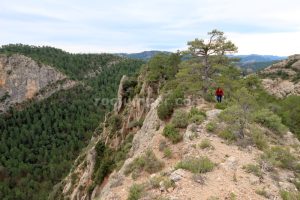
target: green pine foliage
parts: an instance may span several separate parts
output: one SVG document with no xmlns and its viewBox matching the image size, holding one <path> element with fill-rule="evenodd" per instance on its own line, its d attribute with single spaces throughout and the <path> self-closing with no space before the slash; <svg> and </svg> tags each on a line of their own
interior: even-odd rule
<svg viewBox="0 0 300 200">
<path fill-rule="evenodd" d="M 72 89 L 59 91 L 48 98 L 39 102 L 28 102 L 22 105 L 22 109 L 12 108 L 7 113 L 0 115 L 0 199 L 10 200 L 12 199 L 25 200 L 29 199 L 34 200 L 47 199 L 49 193 L 54 185 L 61 181 L 63 177 L 67 175 L 75 159 L 78 155 L 82 148 L 86 146 L 95 129 L 104 118 L 104 114 L 112 108 L 114 104 L 100 101 L 104 99 L 111 99 L 116 97 L 119 82 L 123 74 L 133 76 L 144 62 L 126 59 L 121 59 L 115 56 L 106 54 L 88 55 L 90 54 L 70 54 L 57 49 L 46 47 L 41 48 L 22 45 L 9 45 L 0 49 L 0 52 L 4 52 L 10 54 L 17 53 L 21 53 L 31 57 L 36 60 L 50 65 L 56 67 L 70 76 L 75 79 L 81 79 L 83 84 L 80 84 Z M 99 183 L 111 169 L 111 163 L 121 159 L 125 156 L 118 153 L 118 159 L 114 157 L 114 161 L 107 161 L 101 165 L 95 176 Z M 99 67 L 101 66 L 101 73 L 87 79 L 83 79 L 85 74 Z M 120 123 L 120 118 L 113 118 L 113 122 L 117 129 Z M 117 61 L 113 66 L 108 64 Z"/>
</svg>

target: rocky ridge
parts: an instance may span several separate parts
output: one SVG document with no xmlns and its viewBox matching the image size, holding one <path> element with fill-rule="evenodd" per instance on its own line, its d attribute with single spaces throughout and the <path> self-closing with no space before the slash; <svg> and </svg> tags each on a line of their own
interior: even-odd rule
<svg viewBox="0 0 300 200">
<path fill-rule="evenodd" d="M 129 102 L 124 102 L 124 86 L 128 78 L 124 76 L 120 83 L 118 94 L 118 101 L 113 112 L 108 115 L 104 123 L 103 130 L 95 134 L 86 150 L 79 156 L 75 163 L 75 167 L 60 185 L 63 197 L 73 200 L 87 200 L 91 199 L 102 200 L 126 200 L 130 193 L 131 186 L 135 184 L 145 185 L 146 190 L 143 194 L 142 200 L 161 199 L 183 200 L 190 199 L 249 199 L 280 199 L 280 190 L 298 191 L 293 183 L 296 179 L 295 175 L 287 169 L 276 169 L 276 179 L 274 173 L 269 171 L 268 164 L 260 164 L 259 159 L 264 152 L 250 145 L 242 147 L 229 143 L 215 134 L 207 130 L 208 124 L 216 121 L 221 110 L 215 109 L 213 103 L 209 103 L 204 100 L 194 102 L 190 99 L 191 104 L 180 108 L 188 112 L 193 107 L 206 112 L 206 119 L 200 124 L 190 123 L 186 129 L 181 129 L 180 133 L 183 137 L 183 141 L 177 144 L 173 144 L 165 138 L 162 134 L 167 122 L 160 120 L 157 114 L 157 108 L 162 98 L 155 89 L 142 81 L 144 77 L 139 77 L 139 84 L 142 90 Z M 105 178 L 104 183 L 92 187 L 94 181 L 93 174 L 95 170 L 96 154 L 95 147 L 98 142 L 103 141 L 112 148 L 120 146 L 129 132 L 134 133 L 132 145 L 124 164 Z M 150 174 L 144 172 L 137 178 L 126 175 L 126 170 L 135 160 L 146 153 L 150 149 L 159 160 L 164 162 L 163 168 L 158 172 Z M 183 169 L 176 169 L 177 163 L 185 159 L 207 157 L 215 164 L 214 170 L 203 174 L 195 174 Z M 291 148 L 292 152 L 298 154 L 300 144 L 293 134 L 288 132 L 281 139 L 281 143 Z M 122 124 L 117 134 L 112 136 L 106 123 L 111 115 L 118 115 L 122 117 Z M 244 166 L 249 164 L 256 166 L 263 166 L 259 175 L 247 172 Z M 173 153 L 168 159 L 159 148 L 163 140 Z M 150 186 L 155 179 L 162 178 L 170 183 L 171 187 L 165 185 L 164 181 L 159 182 L 159 187 Z M 144 118 L 141 128 L 132 128 L 131 123 Z M 209 141 L 209 147 L 205 148 L 198 147 L 204 141 Z M 72 181 L 75 173 L 78 179 Z M 141 97 L 146 98 L 141 102 Z"/>
<path fill-rule="evenodd" d="M 263 85 L 267 91 L 271 94 L 276 96 L 280 98 L 282 98 L 289 95 L 300 95 L 300 60 L 300 54 L 296 54 L 296 55 L 289 56 L 288 59 L 281 61 L 270 66 L 265 69 L 261 72 L 262 76 L 264 77 L 262 81 Z"/>
</svg>

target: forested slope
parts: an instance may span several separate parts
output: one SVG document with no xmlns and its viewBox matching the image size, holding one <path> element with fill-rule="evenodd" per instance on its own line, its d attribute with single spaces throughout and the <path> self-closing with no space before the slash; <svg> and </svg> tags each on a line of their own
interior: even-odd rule
<svg viewBox="0 0 300 200">
<path fill-rule="evenodd" d="M 19 53 L 30 57 L 39 62 L 45 63 L 57 68 L 74 79 L 81 80 L 81 84 L 69 90 L 63 90 L 40 102 L 27 102 L 22 110 L 15 108 L 10 109 L 6 114 L 0 115 L 0 199 L 46 199 L 51 188 L 67 174 L 74 160 L 82 148 L 86 145 L 95 129 L 103 118 L 105 113 L 112 108 L 112 104 L 101 104 L 101 99 L 111 99 L 115 97 L 117 92 L 118 84 L 122 75 L 126 74 L 131 76 L 135 74 L 143 63 L 142 61 L 130 60 L 107 54 L 70 54 L 57 49 L 46 47 L 33 47 L 22 45 L 10 45 L 2 48 L 0 52 L 7 54 Z M 85 76 L 95 71 L 92 76 Z"/>
</svg>

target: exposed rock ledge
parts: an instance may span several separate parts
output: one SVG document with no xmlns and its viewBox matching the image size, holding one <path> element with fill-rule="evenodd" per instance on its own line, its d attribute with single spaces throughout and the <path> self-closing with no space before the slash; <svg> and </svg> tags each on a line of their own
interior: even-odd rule
<svg viewBox="0 0 300 200">
<path fill-rule="evenodd" d="M 47 98 L 55 92 L 62 89 L 68 89 L 74 86 L 77 82 L 68 79 L 66 75 L 63 74 L 56 69 L 50 66 L 42 64 L 36 62 L 30 58 L 22 55 L 15 54 L 10 56 L 4 55 L 0 55 L 0 111 L 4 112 L 12 105 L 23 102 L 27 100 L 35 98 L 39 100 L 40 99 Z"/>
</svg>

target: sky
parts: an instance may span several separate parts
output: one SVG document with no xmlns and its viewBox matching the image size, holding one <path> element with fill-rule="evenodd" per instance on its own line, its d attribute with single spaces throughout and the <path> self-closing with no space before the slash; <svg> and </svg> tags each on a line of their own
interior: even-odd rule
<svg viewBox="0 0 300 200">
<path fill-rule="evenodd" d="M 151 50 L 175 51 L 187 49 L 187 42 L 199 38 L 205 39 L 209 31 L 216 29 L 223 31 L 229 40 L 235 43 L 239 49 L 238 54 L 256 54 L 285 56 L 300 53 L 300 0 L 294 0 L 172 0 L 51 0 L 0 0 L 0 45 L 19 43 L 42 46 L 44 45 L 56 47 L 74 53 L 98 53 L 107 52 L 111 53 L 124 52 L 130 53 Z"/>
</svg>

